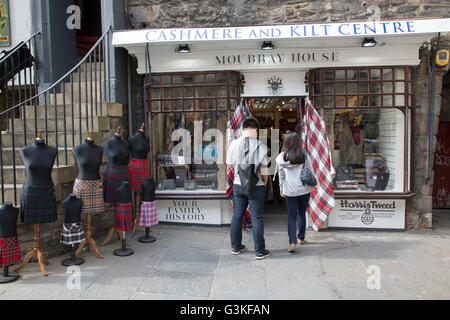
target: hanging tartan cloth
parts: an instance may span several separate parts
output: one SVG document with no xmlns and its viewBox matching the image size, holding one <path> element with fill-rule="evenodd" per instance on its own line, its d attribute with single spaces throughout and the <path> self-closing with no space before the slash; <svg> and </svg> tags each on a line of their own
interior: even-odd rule
<svg viewBox="0 0 450 320">
<path fill-rule="evenodd" d="M 231 119 L 227 124 L 227 140 L 228 146 L 234 141 L 232 140 L 238 139 L 240 135 L 240 130 L 245 119 L 252 116 L 248 105 L 246 100 L 242 99 L 240 103 L 233 114 L 232 113 Z M 227 165 L 226 195 L 228 199 L 233 200 L 233 194 L 234 172 L 234 167 Z M 243 222 L 243 226 L 245 226 L 245 220 L 251 220 L 250 216 L 250 212 L 249 208 L 247 208 Z"/>
<path fill-rule="evenodd" d="M 305 113 L 302 125 L 302 146 L 311 161 L 316 177 L 318 177 L 318 184 L 316 188 L 311 188 L 311 195 L 309 205 L 307 211 L 311 217 L 314 231 L 318 231 L 327 219 L 329 214 L 335 205 L 334 191 L 333 186 L 333 177 L 336 172 L 331 157 L 331 153 L 329 141 L 326 132 L 325 123 L 319 114 L 314 108 L 308 99 L 305 108 Z"/>
</svg>

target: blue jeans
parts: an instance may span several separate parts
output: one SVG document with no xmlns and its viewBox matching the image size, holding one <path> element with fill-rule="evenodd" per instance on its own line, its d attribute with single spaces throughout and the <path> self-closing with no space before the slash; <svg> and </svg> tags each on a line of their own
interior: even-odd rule
<svg viewBox="0 0 450 320">
<path fill-rule="evenodd" d="M 255 251 L 256 254 L 263 253 L 265 249 L 263 213 L 265 198 L 265 186 L 257 186 L 249 196 L 245 196 L 242 192 L 242 187 L 239 185 L 233 185 L 234 205 L 234 212 L 231 224 L 230 236 L 232 248 L 237 250 L 242 244 L 242 225 L 243 217 L 248 206 L 250 207 L 250 213 L 252 221 L 253 236 Z"/>
<path fill-rule="evenodd" d="M 300 196 L 296 197 L 290 197 L 286 196 L 286 200 L 288 215 L 288 232 L 290 244 L 296 244 L 297 240 L 305 240 L 306 220 L 306 212 L 310 197 L 310 194 Z M 298 226 L 299 232 L 296 238 L 297 218 L 298 216 Z"/>
</svg>

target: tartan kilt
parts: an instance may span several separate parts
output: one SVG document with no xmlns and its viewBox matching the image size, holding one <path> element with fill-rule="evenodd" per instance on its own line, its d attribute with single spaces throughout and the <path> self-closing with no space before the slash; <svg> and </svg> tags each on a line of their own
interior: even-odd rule
<svg viewBox="0 0 450 320">
<path fill-rule="evenodd" d="M 121 185 L 123 181 L 128 181 L 128 169 L 126 166 L 120 167 L 122 166 L 108 166 L 104 174 L 103 179 L 103 185 L 104 201 L 111 204 L 115 204 L 118 200 L 117 188 Z"/>
<path fill-rule="evenodd" d="M 61 243 L 65 245 L 73 245 L 78 244 L 84 241 L 85 240 L 85 236 L 84 231 L 81 226 L 81 223 L 75 223 L 71 224 L 63 224 L 62 230 L 61 233 Z"/>
<path fill-rule="evenodd" d="M 119 203 L 116 204 L 115 217 L 115 223 L 114 228 L 118 230 L 127 231 L 132 230 L 133 226 L 133 224 L 132 203 L 127 203 L 125 204 Z"/>
<path fill-rule="evenodd" d="M 128 177 L 130 186 L 133 191 L 141 191 L 142 187 L 141 186 L 145 179 L 150 176 L 150 172 L 149 161 L 144 159 L 143 160 L 139 159 L 132 159 L 129 164 L 128 169 Z"/>
<path fill-rule="evenodd" d="M 55 194 L 55 186 L 46 186 L 44 187 L 27 187 L 21 190 L 21 219 L 24 224 L 38 224 L 51 223 L 57 221 L 57 208 Z"/>
<path fill-rule="evenodd" d="M 156 205 L 156 201 L 152 201 L 154 202 L 142 202 L 141 204 L 139 222 L 139 226 L 148 227 L 150 227 L 158 224 L 159 223 Z"/>
<path fill-rule="evenodd" d="M 104 199 L 103 190 L 103 180 L 89 181 L 85 181 L 76 179 L 73 190 L 73 194 L 82 200 L 82 213 L 104 213 L 105 211 Z"/>
<path fill-rule="evenodd" d="M 21 258 L 19 243 L 18 237 L 16 236 L 12 238 L 0 238 L 0 266 L 10 266 L 15 264 L 19 262 Z"/>
</svg>

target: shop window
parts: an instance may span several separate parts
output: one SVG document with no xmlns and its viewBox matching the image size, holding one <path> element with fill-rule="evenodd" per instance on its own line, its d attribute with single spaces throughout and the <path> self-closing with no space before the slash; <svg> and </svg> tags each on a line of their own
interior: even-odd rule
<svg viewBox="0 0 450 320">
<path fill-rule="evenodd" d="M 226 166 L 224 162 L 226 149 L 226 127 L 230 114 L 236 107 L 240 98 L 240 74 L 232 71 L 223 72 L 164 74 L 152 74 L 150 84 L 147 89 L 150 109 L 151 123 L 150 127 L 151 135 L 152 174 L 158 180 L 158 188 L 168 192 L 207 192 L 216 191 L 225 192 L 226 184 Z"/>
<path fill-rule="evenodd" d="M 408 187 L 407 182 L 409 178 L 405 176 L 405 167 L 408 167 L 408 148 L 405 144 L 410 127 L 408 127 L 410 110 L 414 101 L 413 88 L 413 72 L 411 67 L 366 67 L 364 68 L 316 69 L 310 71 L 311 84 L 310 97 L 315 107 L 323 114 L 332 151 L 332 156 L 337 172 L 335 183 L 335 190 L 339 192 L 406 192 Z"/>
</svg>

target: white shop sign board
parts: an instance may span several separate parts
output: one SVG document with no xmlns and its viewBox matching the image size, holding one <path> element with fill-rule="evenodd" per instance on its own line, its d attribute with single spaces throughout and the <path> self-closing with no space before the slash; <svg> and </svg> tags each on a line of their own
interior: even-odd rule
<svg viewBox="0 0 450 320">
<path fill-rule="evenodd" d="M 158 200 L 157 213 L 158 211 L 158 218 L 160 222 L 166 222 L 179 223 L 194 224 L 217 225 L 222 225 L 221 216 L 221 208 L 219 200 L 199 200 L 177 199 L 175 200 Z"/>
<path fill-rule="evenodd" d="M 405 207 L 406 201 L 397 199 L 388 200 L 368 199 L 346 199 L 344 200 L 336 200 L 336 204 L 329 216 L 328 223 L 328 227 L 347 228 L 374 229 L 388 229 L 405 230 Z"/>
</svg>

